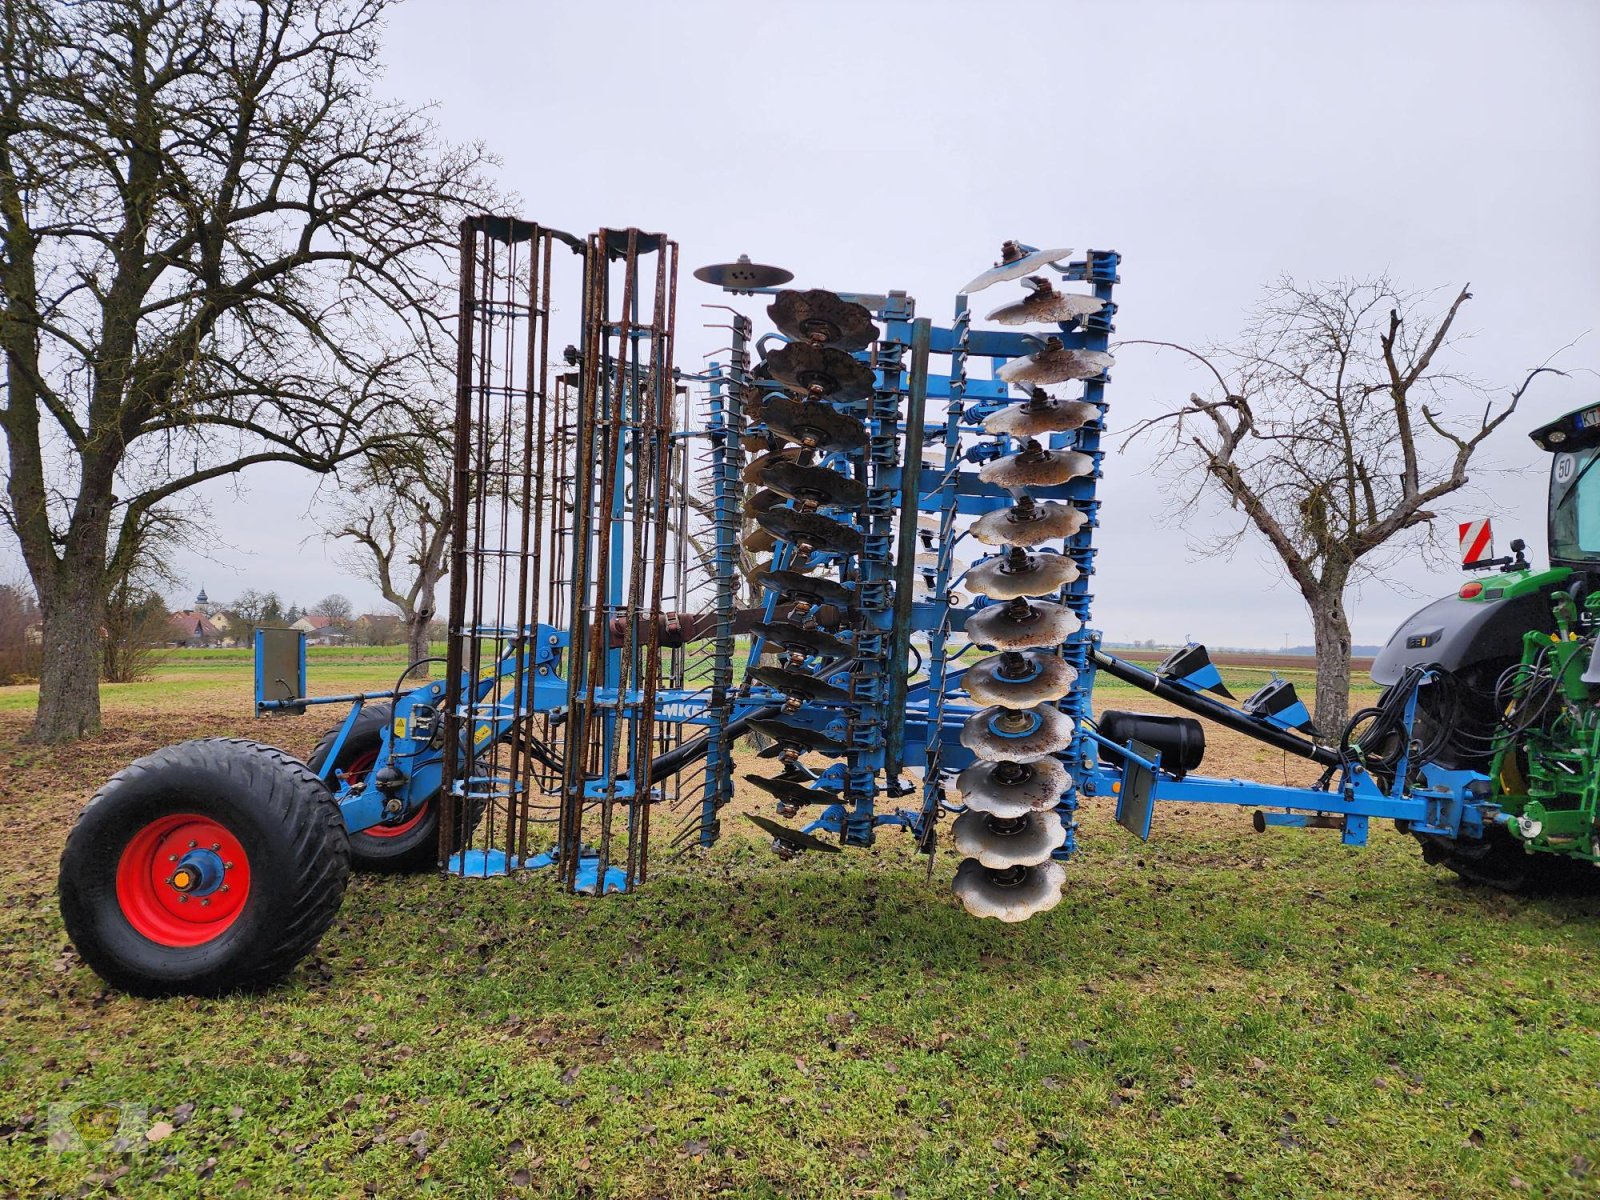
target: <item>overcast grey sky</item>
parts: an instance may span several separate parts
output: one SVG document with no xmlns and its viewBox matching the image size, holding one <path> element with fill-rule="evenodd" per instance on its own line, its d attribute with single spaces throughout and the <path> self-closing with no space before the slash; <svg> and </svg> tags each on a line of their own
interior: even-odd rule
<svg viewBox="0 0 1600 1200">
<path fill-rule="evenodd" d="M 1506 384 L 1585 331 L 1597 330 L 1561 359 L 1568 367 L 1600 367 L 1600 5 L 1587 0 L 1218 3 L 707 3 L 411 1 L 391 19 L 382 89 L 409 100 L 433 100 L 447 136 L 482 139 L 503 158 L 502 180 L 527 216 L 574 232 L 629 224 L 669 233 L 683 248 L 679 361 L 687 368 L 724 342 L 701 326 L 699 304 L 724 297 L 688 278 L 691 267 L 744 254 L 794 269 L 800 286 L 911 291 L 923 316 L 948 317 L 955 289 L 992 260 L 1003 238 L 1123 253 L 1118 336 L 1206 343 L 1235 331 L 1261 285 L 1283 272 L 1305 279 L 1388 272 L 1404 287 L 1473 287 L 1461 326 L 1474 334 L 1454 365 Z M 1310 642 L 1303 606 L 1253 542 L 1228 563 L 1194 555 L 1185 530 L 1167 525 L 1145 447 L 1107 457 L 1096 622 L 1111 639 L 1195 637 L 1220 646 Z M 219 599 L 267 586 L 304 605 L 335 589 L 376 608 L 374 592 L 340 572 L 299 521 L 314 485 L 292 475 L 259 473 L 249 481 L 250 509 L 219 493 L 212 501 L 223 536 L 211 562 L 185 559 L 183 569 Z M 1501 545 L 1520 533 L 1543 558 L 1543 459 L 1524 435 L 1537 423 L 1600 396 L 1600 379 L 1582 373 L 1541 386 L 1484 455 L 1509 473 L 1479 476 L 1491 497 L 1441 507 L 1442 525 L 1492 511 Z M 1112 375 L 1113 425 L 1126 426 L 1201 385 L 1176 357 L 1128 347 Z M 1452 590 L 1456 578 L 1414 563 L 1395 572 L 1408 595 L 1370 584 L 1353 607 L 1356 641 L 1379 641 L 1424 596 Z"/>
</svg>

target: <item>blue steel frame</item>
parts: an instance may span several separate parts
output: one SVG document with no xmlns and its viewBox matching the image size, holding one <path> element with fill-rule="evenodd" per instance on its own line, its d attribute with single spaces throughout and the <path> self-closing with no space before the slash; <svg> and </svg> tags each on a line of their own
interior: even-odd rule
<svg viewBox="0 0 1600 1200">
<path fill-rule="evenodd" d="M 1154 802 L 1221 804 L 1262 810 L 1259 827 L 1324 825 L 1339 829 L 1345 845 L 1366 845 L 1371 819 L 1393 820 L 1409 831 L 1471 841 L 1482 839 L 1490 826 L 1506 823 L 1507 817 L 1490 798 L 1494 791 L 1487 776 L 1477 772 L 1445 769 L 1433 764 L 1415 764 L 1410 759 L 1419 688 L 1432 677 L 1423 671 L 1415 680 L 1404 709 L 1405 749 L 1387 787 L 1353 758 L 1330 770 L 1328 788 L 1294 787 L 1241 780 L 1162 774 L 1159 753 L 1147 758 L 1088 729 L 1091 751 L 1081 762 L 1084 792 L 1115 795 L 1117 820 L 1123 820 L 1129 771 L 1142 765 L 1156 777 L 1150 797 Z M 1124 762 L 1120 767 L 1100 762 L 1098 748 L 1112 749 Z M 1133 830 L 1149 837 L 1148 817 L 1142 830 Z"/>
<path fill-rule="evenodd" d="M 319 775 L 335 794 L 349 832 L 358 832 L 380 824 L 402 822 L 438 792 L 444 748 L 436 744 L 438 706 L 446 695 L 443 681 L 435 681 L 404 692 L 375 692 L 269 700 L 263 696 L 258 672 L 255 704 L 257 716 L 296 711 L 300 706 L 350 705 Z M 533 639 L 534 652 L 524 650 L 504 656 L 493 670 L 472 681 L 463 677 L 463 692 L 470 688 L 479 702 L 489 695 L 500 679 L 515 678 L 511 698 L 499 706 L 503 716 L 477 722 L 470 732 L 475 754 L 510 732 L 519 711 L 552 712 L 567 707 L 570 684 L 560 673 L 560 663 L 568 642 L 568 633 L 540 624 Z M 405 779 L 393 794 L 403 805 L 387 813 L 377 792 L 333 778 L 333 763 L 367 700 L 392 700 L 393 712 L 371 774 L 392 764 L 401 769 Z M 654 706 L 657 721 L 715 728 L 726 722 L 704 689 L 666 689 L 657 691 Z M 636 687 L 619 696 L 617 689 L 597 689 L 597 698 L 608 711 L 631 711 L 643 703 L 643 690 Z M 734 698 L 729 708 L 733 718 L 773 703 L 771 697 L 758 694 Z M 461 777 L 470 785 L 473 776 L 468 772 Z"/>
<path fill-rule="evenodd" d="M 1338 768 L 1328 789 L 1282 786 L 1251 781 L 1163 774 L 1159 753 L 1148 758 L 1103 737 L 1090 722 L 1084 722 L 1078 763 L 1081 794 L 1116 796 L 1118 818 L 1123 817 L 1123 790 L 1131 764 L 1143 765 L 1156 777 L 1151 799 L 1159 803 L 1203 803 L 1276 810 L 1262 813 L 1262 825 L 1283 826 L 1336 823 L 1345 844 L 1365 845 L 1370 819 L 1395 820 L 1414 832 L 1471 840 L 1483 837 L 1488 826 L 1506 821 L 1489 797 L 1488 777 L 1471 771 L 1448 771 L 1425 763 L 1414 773 L 1403 759 L 1387 789 L 1356 762 Z M 350 832 L 403 820 L 438 790 L 442 750 L 432 741 L 443 685 L 437 681 L 398 695 L 386 692 L 270 700 L 260 697 L 258 680 L 257 715 L 316 705 L 351 705 L 320 775 L 334 792 Z M 958 695 L 959 670 L 936 688 L 932 679 L 911 686 L 903 718 L 908 761 L 920 752 L 954 771 L 969 754 L 959 744 L 960 727 L 975 708 Z M 395 699 L 394 714 L 373 769 L 406 763 L 405 782 L 397 793 L 405 807 L 386 814 L 379 794 L 330 777 L 332 761 L 368 699 Z M 556 671 L 566 635 L 541 625 L 536 665 L 529 671 L 527 655 L 509 656 L 476 683 L 479 695 L 488 693 L 498 675 L 517 674 L 517 708 L 525 695 L 535 711 L 557 711 L 567 704 L 567 683 Z M 657 720 L 715 729 L 744 714 L 772 704 L 777 697 L 758 687 L 731 698 L 726 716 L 712 703 L 706 689 L 661 691 L 655 699 Z M 836 802 L 827 805 L 806 830 L 847 833 L 850 818 L 865 816 Z M 928 817 L 925 809 L 872 812 L 873 826 L 901 825 L 921 837 Z M 838 734 L 843 716 L 839 711 L 816 711 L 793 715 L 789 720 Z M 849 778 L 842 762 L 818 774 L 815 785 L 824 791 L 843 792 Z M 942 605 L 918 604 L 914 621 L 920 629 L 937 625 L 946 611 Z M 510 728 L 512 705 L 502 725 L 474 729 L 474 744 L 485 747 Z M 1124 764 L 1116 767 L 1099 760 L 1099 748 L 1114 749 Z M 1407 729 L 1415 722 L 1415 692 L 1406 706 Z M 623 700 L 636 706 L 643 698 L 635 689 Z M 617 697 L 601 693 L 609 704 Z"/>
</svg>

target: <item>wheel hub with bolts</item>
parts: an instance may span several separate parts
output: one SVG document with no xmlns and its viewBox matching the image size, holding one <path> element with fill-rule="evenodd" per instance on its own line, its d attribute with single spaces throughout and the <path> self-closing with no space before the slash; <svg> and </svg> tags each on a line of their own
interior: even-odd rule
<svg viewBox="0 0 1600 1200">
<path fill-rule="evenodd" d="M 135 931 L 158 944 L 173 947 L 197 946 L 218 937 L 235 922 L 249 897 L 250 881 L 249 861 L 236 835 L 215 819 L 195 813 L 178 813 L 159 818 L 138 831 L 122 852 L 116 871 L 116 891 L 122 912 Z"/>
</svg>

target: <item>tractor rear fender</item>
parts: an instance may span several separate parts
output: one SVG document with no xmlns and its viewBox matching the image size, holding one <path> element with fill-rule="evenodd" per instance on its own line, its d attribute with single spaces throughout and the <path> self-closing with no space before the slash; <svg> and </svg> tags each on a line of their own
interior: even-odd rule
<svg viewBox="0 0 1600 1200">
<path fill-rule="evenodd" d="M 1407 666 L 1436 665 L 1454 673 L 1483 662 L 1520 660 L 1525 632 L 1535 630 L 1553 633 L 1555 626 L 1549 600 L 1541 590 L 1496 599 L 1447 597 L 1434 601 L 1404 620 L 1376 658 L 1370 673 L 1373 680 L 1384 687 L 1397 683 Z"/>
</svg>

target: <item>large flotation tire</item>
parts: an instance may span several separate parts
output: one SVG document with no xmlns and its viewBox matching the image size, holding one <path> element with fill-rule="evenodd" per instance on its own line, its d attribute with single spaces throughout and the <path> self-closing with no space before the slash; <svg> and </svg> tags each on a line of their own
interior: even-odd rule
<svg viewBox="0 0 1600 1200">
<path fill-rule="evenodd" d="M 68 837 L 61 861 L 58 894 L 66 930 L 84 961 L 109 984 L 139 995 L 208 994 L 265 987 L 288 974 L 315 946 L 339 910 L 350 868 L 348 836 L 327 790 L 303 762 L 276 748 L 243 739 L 200 739 L 166 747 L 136 761 L 108 781 L 83 810 Z"/>
</svg>

